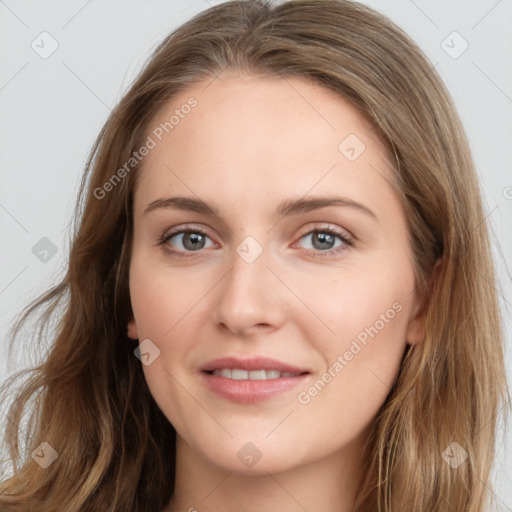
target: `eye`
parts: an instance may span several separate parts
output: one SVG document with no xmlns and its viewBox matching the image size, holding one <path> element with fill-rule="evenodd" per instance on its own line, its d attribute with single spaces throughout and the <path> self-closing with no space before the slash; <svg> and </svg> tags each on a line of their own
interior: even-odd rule
<svg viewBox="0 0 512 512">
<path fill-rule="evenodd" d="M 300 240 L 309 239 L 310 243 L 313 247 L 310 249 L 317 253 L 317 255 L 322 257 L 329 255 L 337 254 L 353 245 L 352 237 L 346 233 L 342 232 L 330 227 L 324 227 L 311 230 L 309 232 L 302 236 Z M 341 240 L 336 246 L 336 239 Z"/>
<path fill-rule="evenodd" d="M 188 253 L 201 251 L 205 246 L 207 239 L 211 240 L 207 233 L 201 229 L 196 227 L 190 228 L 186 227 L 166 233 L 159 241 L 157 245 L 162 245 L 168 253 L 185 256 Z M 172 246 L 176 244 L 181 245 L 184 249 L 173 250 Z M 212 242 L 212 246 L 217 245 Z"/>
</svg>

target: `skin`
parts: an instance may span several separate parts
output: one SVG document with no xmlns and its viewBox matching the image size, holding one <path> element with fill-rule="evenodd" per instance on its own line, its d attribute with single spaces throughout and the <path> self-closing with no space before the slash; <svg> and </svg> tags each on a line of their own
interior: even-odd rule
<svg viewBox="0 0 512 512">
<path fill-rule="evenodd" d="M 143 366 L 146 381 L 156 402 L 177 431 L 177 474 L 175 495 L 165 510 L 210 512 L 319 511 L 351 512 L 362 476 L 363 446 L 375 417 L 396 378 L 406 344 L 420 343 L 424 334 L 424 300 L 416 291 L 406 220 L 398 198 L 386 179 L 392 176 L 386 151 L 359 111 L 334 92 L 299 78 L 269 78 L 225 73 L 212 81 L 202 82 L 174 97 L 159 113 L 152 126 L 165 121 L 193 95 L 199 104 L 145 157 L 134 196 L 134 239 L 130 269 L 130 290 L 133 312 L 127 335 L 134 339 L 149 339 L 161 352 L 151 364 Z M 207 361 L 229 355 L 240 357 L 267 356 L 310 370 L 304 385 L 259 404 L 238 404 L 215 394 L 204 385 L 197 372 Z M 350 347 L 354 339 L 397 302 L 402 309 L 355 355 L 307 405 L 298 401 L 298 394 L 308 390 Z M 333 205 L 284 217 L 274 214 L 280 201 L 334 195 L 356 201 L 374 212 L 376 219 L 357 208 Z M 199 198 L 218 209 L 221 217 L 167 207 L 143 213 L 151 201 L 172 196 Z M 185 246 L 181 234 L 159 246 L 161 236 L 188 223 L 207 231 L 206 239 Z M 337 147 L 348 134 L 355 134 L 367 148 L 352 162 Z M 235 250 L 250 235 L 264 251 L 250 264 Z M 236 454 L 250 441 L 263 456 L 251 469 L 242 464 Z M 323 245 L 312 238 L 327 226 L 353 238 L 353 245 L 347 246 L 337 236 Z M 164 247 L 187 253 L 183 258 L 166 252 Z M 322 256 L 323 251 L 342 248 L 337 254 Z"/>
</svg>

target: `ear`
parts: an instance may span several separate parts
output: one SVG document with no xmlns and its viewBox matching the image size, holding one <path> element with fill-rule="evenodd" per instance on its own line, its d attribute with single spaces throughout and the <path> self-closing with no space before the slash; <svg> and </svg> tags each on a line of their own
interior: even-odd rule
<svg viewBox="0 0 512 512">
<path fill-rule="evenodd" d="M 413 345 L 420 343 L 424 340 L 426 332 L 425 323 L 426 314 L 428 310 L 429 302 L 428 294 L 424 293 L 421 297 L 418 298 L 414 311 L 407 328 L 407 335 L 406 339 L 408 344 Z M 429 292 L 431 293 L 435 282 L 438 278 L 441 268 L 442 260 L 439 258 L 436 262 L 429 278 L 428 287 Z"/>
<path fill-rule="evenodd" d="M 138 339 L 139 337 L 136 322 L 133 316 L 132 315 L 132 319 L 129 322 L 127 328 L 127 333 L 128 337 L 134 340 Z"/>
</svg>

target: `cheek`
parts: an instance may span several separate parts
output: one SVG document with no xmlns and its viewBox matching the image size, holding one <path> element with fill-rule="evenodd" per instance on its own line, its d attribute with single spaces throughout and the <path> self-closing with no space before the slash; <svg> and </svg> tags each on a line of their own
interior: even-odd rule
<svg viewBox="0 0 512 512">
<path fill-rule="evenodd" d="M 360 289 L 358 294 L 351 295 L 351 300 L 338 301 L 337 322 L 332 322 L 336 335 L 327 336 L 317 344 L 324 366 L 307 386 L 299 390 L 297 395 L 298 409 L 294 418 L 305 427 L 323 431 L 317 447 L 317 451 L 328 453 L 334 444 L 341 447 L 355 439 L 364 429 L 369 428 L 384 403 L 397 376 L 406 345 L 405 336 L 405 310 L 399 301 L 383 298 L 380 294 L 377 301 Z M 294 442 L 300 442 L 300 436 L 291 429 L 287 433 Z M 337 312 L 331 311 L 330 316 Z"/>
<path fill-rule="evenodd" d="M 189 351 L 198 340 L 192 334 L 197 332 L 198 321 L 197 315 L 201 308 L 200 297 L 204 296 L 197 281 L 185 279 L 175 271 L 171 273 L 161 268 L 140 263 L 142 259 L 133 258 L 130 276 L 130 291 L 134 316 L 140 340 L 149 339 L 155 344 L 159 351 L 158 356 L 150 365 L 142 365 L 145 379 L 151 394 L 161 410 L 179 432 L 187 431 L 190 426 L 186 419 L 191 416 L 191 398 L 184 390 L 186 386 L 187 372 L 183 364 Z M 201 413 L 195 410 L 196 415 Z"/>
<path fill-rule="evenodd" d="M 302 320 L 297 320 L 319 344 L 331 353 L 348 350 L 352 341 L 356 340 L 363 346 L 370 346 L 370 340 L 379 340 L 378 345 L 382 347 L 395 342 L 402 345 L 408 319 L 406 312 L 407 305 L 411 299 L 410 293 L 413 288 L 414 278 L 413 273 L 398 272 L 384 266 L 375 266 L 362 269 L 351 268 L 343 271 L 342 277 L 317 279 L 313 277 L 296 284 L 297 295 L 306 298 L 306 303 L 317 316 L 316 322 L 310 314 Z"/>
<path fill-rule="evenodd" d="M 303 391 L 300 404 L 313 403 L 321 409 L 325 407 L 328 415 L 338 419 L 347 411 L 361 422 L 378 411 L 397 376 L 401 360 L 407 343 L 406 336 L 409 317 L 408 309 L 414 277 L 412 272 L 398 271 L 398 264 L 394 270 L 392 266 L 380 266 L 372 271 L 352 272 L 350 277 L 330 282 L 328 287 L 324 281 L 323 286 L 308 284 L 301 293 L 307 293 L 308 301 L 324 325 L 317 321 L 307 326 L 303 322 L 303 329 L 315 343 L 317 351 L 321 354 L 324 367 L 319 377 L 321 381 Z M 337 404 L 339 408 L 329 408 L 329 404 Z"/>
<path fill-rule="evenodd" d="M 132 307 L 140 338 L 148 338 L 162 341 L 171 335 L 172 330 L 180 323 L 189 316 L 193 316 L 197 310 L 199 298 L 205 293 L 205 279 L 188 279 L 183 277 L 187 272 L 172 271 L 141 263 L 141 257 L 132 260 L 132 265 L 130 271 L 130 292 Z"/>
</svg>

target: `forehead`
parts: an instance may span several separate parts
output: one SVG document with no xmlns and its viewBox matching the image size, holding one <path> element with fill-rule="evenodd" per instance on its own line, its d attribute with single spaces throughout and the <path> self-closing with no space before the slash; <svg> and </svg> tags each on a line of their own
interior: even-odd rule
<svg viewBox="0 0 512 512">
<path fill-rule="evenodd" d="M 325 190 L 343 185 L 354 190 L 379 185 L 389 173 L 389 162 L 386 149 L 366 118 L 347 100 L 331 90 L 296 77 L 259 77 L 235 74 L 223 74 L 195 85 L 179 93 L 161 109 L 150 124 L 147 134 L 156 144 L 142 162 L 136 193 L 136 206 L 162 192 L 162 187 L 178 188 L 183 191 L 207 197 L 212 189 L 218 194 L 231 194 L 236 190 L 252 190 L 252 197 L 266 197 L 273 191 L 287 191 L 302 195 L 313 187 Z"/>
</svg>

